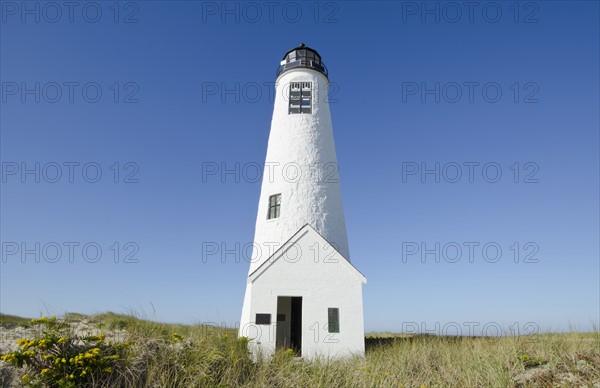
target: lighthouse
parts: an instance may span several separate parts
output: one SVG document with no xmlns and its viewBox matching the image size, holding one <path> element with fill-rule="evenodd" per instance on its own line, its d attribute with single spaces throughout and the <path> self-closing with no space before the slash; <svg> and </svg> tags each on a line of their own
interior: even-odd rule
<svg viewBox="0 0 600 388">
<path fill-rule="evenodd" d="M 313 49 L 302 44 L 284 54 L 276 73 L 275 98 L 256 221 L 253 248 L 238 335 L 249 338 L 249 348 L 255 356 L 272 354 L 278 349 L 292 349 L 296 356 L 308 359 L 321 358 L 334 358 L 364 355 L 364 330 L 362 286 L 367 280 L 351 263 L 348 245 L 331 116 L 328 102 L 329 74 L 320 54 Z"/>
</svg>

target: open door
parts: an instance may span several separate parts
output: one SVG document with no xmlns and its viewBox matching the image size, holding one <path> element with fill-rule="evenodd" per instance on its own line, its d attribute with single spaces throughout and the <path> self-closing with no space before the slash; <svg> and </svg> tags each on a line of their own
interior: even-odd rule
<svg viewBox="0 0 600 388">
<path fill-rule="evenodd" d="M 302 297 L 279 296 L 277 302 L 277 319 L 276 346 L 279 348 L 292 348 L 297 356 L 301 356 L 302 330 Z"/>
</svg>

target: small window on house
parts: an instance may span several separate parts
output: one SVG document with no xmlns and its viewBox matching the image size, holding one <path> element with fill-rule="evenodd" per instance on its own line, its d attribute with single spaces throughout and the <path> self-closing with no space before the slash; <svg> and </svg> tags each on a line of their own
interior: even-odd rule
<svg viewBox="0 0 600 388">
<path fill-rule="evenodd" d="M 312 82 L 290 82 L 289 101 L 289 107 L 288 114 L 299 114 L 303 113 L 312 114 Z"/>
<path fill-rule="evenodd" d="M 258 325 L 270 325 L 271 323 L 271 314 L 263 314 L 257 313 L 256 316 L 255 323 Z"/>
<path fill-rule="evenodd" d="M 274 194 L 276 195 L 271 195 L 269 198 L 269 202 L 267 219 L 271 219 L 278 218 L 280 214 L 281 198 L 281 194 Z"/>
<path fill-rule="evenodd" d="M 328 332 L 331 333 L 339 333 L 339 309 L 337 308 L 328 308 Z"/>
</svg>

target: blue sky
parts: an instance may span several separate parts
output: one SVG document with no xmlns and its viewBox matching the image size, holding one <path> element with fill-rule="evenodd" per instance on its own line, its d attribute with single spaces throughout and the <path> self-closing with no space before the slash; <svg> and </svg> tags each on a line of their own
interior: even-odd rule
<svg viewBox="0 0 600 388">
<path fill-rule="evenodd" d="M 333 86 L 331 105 L 352 263 L 369 279 L 364 289 L 365 323 L 367 331 L 438 330 L 442 327 L 496 324 L 520 330 L 590 330 L 599 321 L 599 2 L 481 2 L 471 10 L 468 2 L 227 2 L 174 1 L 82 2 L 71 10 L 59 3 L 2 1 L 0 10 L 1 142 L 2 176 L 1 231 L 2 249 L 0 311 L 25 316 L 68 312 L 135 311 L 154 319 L 172 322 L 224 322 L 232 327 L 239 319 L 249 265 L 241 251 L 225 256 L 203 254 L 203 244 L 216 243 L 231 250 L 252 242 L 260 185 L 244 174 L 244 166 L 264 163 L 273 102 L 271 91 L 277 65 L 284 53 L 302 41 L 319 51 L 328 67 Z M 203 166 L 214 164 L 240 173 L 205 176 Z M 434 251 L 421 257 L 422 248 Z"/>
</svg>

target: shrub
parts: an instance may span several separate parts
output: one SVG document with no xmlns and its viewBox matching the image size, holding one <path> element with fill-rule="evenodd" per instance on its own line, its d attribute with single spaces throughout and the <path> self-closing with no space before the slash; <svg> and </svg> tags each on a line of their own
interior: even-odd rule
<svg viewBox="0 0 600 388">
<path fill-rule="evenodd" d="M 123 369 L 126 364 L 128 343 L 106 342 L 104 334 L 83 336 L 77 335 L 71 332 L 69 325 L 54 318 L 43 317 L 31 320 L 30 325 L 40 325 L 41 335 L 36 339 L 29 339 L 23 338 L 17 341 L 18 350 L 2 355 L 0 359 L 19 368 L 25 372 L 21 377 L 21 381 L 25 386 L 72 387 L 94 384 L 102 385 L 110 381 L 112 375 Z"/>
<path fill-rule="evenodd" d="M 531 368 L 539 366 L 548 363 L 541 357 L 532 357 L 529 355 L 525 353 L 524 353 L 519 356 L 519 359 L 523 364 L 525 368 Z"/>
</svg>

